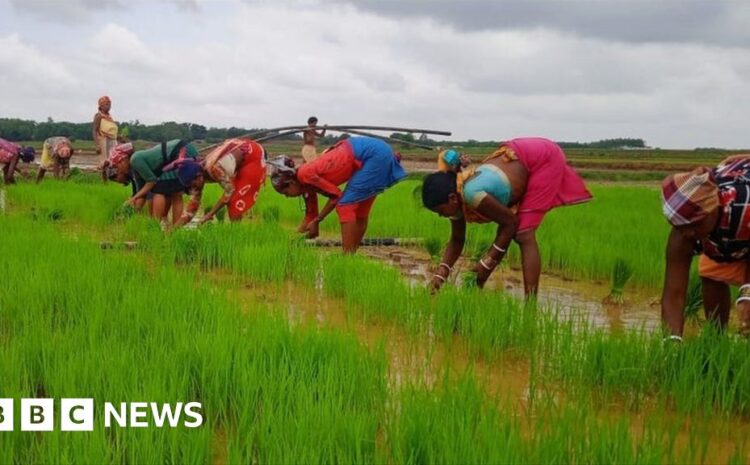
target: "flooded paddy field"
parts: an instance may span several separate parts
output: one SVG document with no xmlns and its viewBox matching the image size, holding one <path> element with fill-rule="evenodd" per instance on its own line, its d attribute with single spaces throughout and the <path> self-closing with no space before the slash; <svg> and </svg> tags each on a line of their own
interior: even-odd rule
<svg viewBox="0 0 750 465">
<path fill-rule="evenodd" d="M 109 462 L 275 463 L 319 462 L 418 463 L 745 463 L 749 462 L 750 356 L 747 341 L 716 333 L 696 321 L 683 345 L 665 344 L 660 335 L 657 276 L 664 231 L 649 208 L 650 188 L 596 187 L 600 209 L 614 208 L 610 201 L 628 201 L 627 194 L 645 202 L 637 220 L 643 230 L 637 247 L 628 228 L 590 222 L 573 231 L 562 218 L 552 218 L 539 240 L 547 257 L 536 303 L 524 303 L 518 260 L 512 255 L 481 291 L 464 284 L 463 275 L 473 264 L 471 247 L 483 248 L 485 231 L 476 231 L 450 283 L 434 296 L 424 287 L 436 264 L 426 246 L 363 247 L 357 257 L 342 256 L 336 248 L 309 247 L 292 232 L 299 207 L 263 196 L 253 217 L 239 224 L 217 224 L 166 234 L 148 218 L 114 216 L 126 192 L 121 186 L 49 181 L 40 190 L 24 183 L 6 189 L 0 226 L 13 247 L 4 249 L 0 270 L 6 276 L 0 296 L 0 344 L 7 356 L 0 372 L 9 396 L 92 397 L 99 402 L 133 398 L 201 400 L 205 422 L 200 428 L 148 429 L 135 436 L 131 430 L 96 426 L 94 435 L 82 439 L 59 432 L 37 437 L 14 433 L 0 443 L 1 461 L 54 462 L 62 456 Z M 445 223 L 422 219 L 422 212 L 410 210 L 399 223 L 372 220 L 372 237 L 445 237 Z M 628 259 L 635 272 L 624 290 L 622 306 L 605 303 L 611 289 L 610 275 L 614 258 Z M 411 209 L 405 184 L 399 199 L 383 195 L 375 207 Z M 587 256 L 573 244 L 583 241 L 597 254 Z M 322 225 L 325 237 L 334 237 L 335 223 Z M 575 210 L 570 215 L 596 215 L 597 210 Z M 597 253 L 598 237 L 608 238 Z M 116 246 L 102 249 L 103 240 Z"/>
</svg>

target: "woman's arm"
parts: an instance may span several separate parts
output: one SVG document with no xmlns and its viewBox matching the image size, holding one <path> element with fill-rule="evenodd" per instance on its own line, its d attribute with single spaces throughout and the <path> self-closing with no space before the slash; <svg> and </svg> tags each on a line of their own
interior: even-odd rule
<svg viewBox="0 0 750 465">
<path fill-rule="evenodd" d="M 187 206 L 179 219 L 175 222 L 174 227 L 176 229 L 181 227 L 190 222 L 200 207 L 202 198 L 203 186 L 199 187 L 194 187 L 189 190 L 190 197 Z"/>
<path fill-rule="evenodd" d="M 101 118 L 101 116 L 98 112 L 94 117 L 92 125 L 92 138 L 94 142 L 97 154 L 100 154 L 102 149 L 99 144 L 99 129 Z"/>
<path fill-rule="evenodd" d="M 211 209 L 211 210 L 204 215 L 200 220 L 200 224 L 203 224 L 209 221 L 223 208 L 229 203 L 229 198 L 225 196 L 222 196 Z"/>
<path fill-rule="evenodd" d="M 462 218 L 458 220 L 451 220 L 451 236 L 446 246 L 441 263 L 431 281 L 430 288 L 433 292 L 437 291 L 446 281 L 455 264 L 460 256 L 465 243 L 466 221 Z"/>
<path fill-rule="evenodd" d="M 498 224 L 495 240 L 488 250 L 475 266 L 475 270 L 477 273 L 477 284 L 481 287 L 485 284 L 491 273 L 504 257 L 508 247 L 517 230 L 518 223 L 518 219 L 511 209 L 503 205 L 490 195 L 485 195 L 475 210 L 486 218 Z"/>
<path fill-rule="evenodd" d="M 109 160 L 106 160 L 102 163 L 100 173 L 102 179 L 104 183 L 108 182 L 108 176 L 107 169 L 109 165 Z"/>
<path fill-rule="evenodd" d="M 662 311 L 662 322 L 671 335 L 682 337 L 684 325 L 684 309 L 689 278 L 690 267 L 692 259 L 694 243 L 680 234 L 676 229 L 672 228 L 668 240 L 666 248 L 666 264 L 664 284 L 661 303 Z"/>
<path fill-rule="evenodd" d="M 210 170 L 211 177 L 218 182 L 223 189 L 224 193 L 208 213 L 201 219 L 200 224 L 203 224 L 209 221 L 214 217 L 216 213 L 226 206 L 229 202 L 235 190 L 232 177 L 218 165 L 214 165 L 205 169 Z M 203 178 L 208 179 L 205 174 Z"/>
<path fill-rule="evenodd" d="M 298 229 L 298 233 L 305 233 L 307 230 L 307 226 L 311 221 L 317 217 L 319 212 L 318 203 L 317 193 L 311 191 L 303 193 L 303 197 L 305 205 L 305 215 Z"/>
<path fill-rule="evenodd" d="M 309 221 L 306 226 L 305 229 L 308 238 L 316 238 L 319 234 L 319 225 L 335 208 L 338 202 L 339 198 L 337 197 L 329 198 L 323 208 L 317 216 Z"/>
<path fill-rule="evenodd" d="M 126 202 L 131 204 L 131 205 L 135 206 L 138 200 L 145 198 L 147 194 L 151 191 L 156 184 L 156 180 L 151 182 L 146 182 L 141 189 Z"/>
</svg>

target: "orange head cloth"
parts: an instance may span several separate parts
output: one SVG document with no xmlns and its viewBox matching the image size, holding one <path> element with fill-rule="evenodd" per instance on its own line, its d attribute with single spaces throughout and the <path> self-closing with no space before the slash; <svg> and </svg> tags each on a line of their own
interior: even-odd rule
<svg viewBox="0 0 750 465">
<path fill-rule="evenodd" d="M 111 103 L 111 99 L 107 96 L 103 96 L 98 99 L 98 106 L 100 107 L 108 103 L 112 104 Z"/>
</svg>

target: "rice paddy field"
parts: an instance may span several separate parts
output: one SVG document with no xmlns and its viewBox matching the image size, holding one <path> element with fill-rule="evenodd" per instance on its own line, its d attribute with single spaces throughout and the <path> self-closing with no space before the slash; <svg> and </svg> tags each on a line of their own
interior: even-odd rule
<svg viewBox="0 0 750 465">
<path fill-rule="evenodd" d="M 77 174 L 68 183 L 49 179 L 39 186 L 23 182 L 5 188 L 0 223 L 3 244 L 0 262 L 0 376 L 3 398 L 94 398 L 97 413 L 105 402 L 201 402 L 204 422 L 199 428 L 109 428 L 97 421 L 93 432 L 0 432 L 0 463 L 410 463 L 738 463 L 750 463 L 750 344 L 729 334 L 717 334 L 694 314 L 684 344 L 664 343 L 657 325 L 667 226 L 662 217 L 656 185 L 593 184 L 594 202 L 551 212 L 538 232 L 545 274 L 539 300 L 525 303 L 518 296 L 518 252 L 515 248 L 487 290 L 464 284 L 471 257 L 486 249 L 495 232 L 491 226 L 470 226 L 462 268 L 438 295 L 429 295 L 424 283 L 449 232 L 449 223 L 420 207 L 413 194 L 420 181 L 411 178 L 384 193 L 375 203 L 367 236 L 419 238 L 419 245 L 394 249 L 363 247 L 357 256 L 342 256 L 338 249 L 312 246 L 293 232 L 302 215 L 302 205 L 265 188 L 250 218 L 238 224 L 220 222 L 167 234 L 145 216 L 124 214 L 120 208 L 130 189 Z M 338 237 L 335 214 L 321 225 L 322 236 Z M 625 305 L 602 303 L 613 287 Z M 203 197 L 207 207 L 220 196 L 217 188 Z"/>
</svg>

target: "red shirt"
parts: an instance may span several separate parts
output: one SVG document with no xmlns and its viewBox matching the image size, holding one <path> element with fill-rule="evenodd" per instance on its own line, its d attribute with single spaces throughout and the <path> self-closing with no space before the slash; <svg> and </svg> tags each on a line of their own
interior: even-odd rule
<svg viewBox="0 0 750 465">
<path fill-rule="evenodd" d="M 311 187 L 316 191 L 328 197 L 338 199 L 343 195 L 338 186 L 348 181 L 356 170 L 360 168 L 361 164 L 354 156 L 351 146 L 348 142 L 343 141 L 322 154 L 319 158 L 303 165 L 297 170 L 297 180 L 305 187 Z"/>
</svg>

